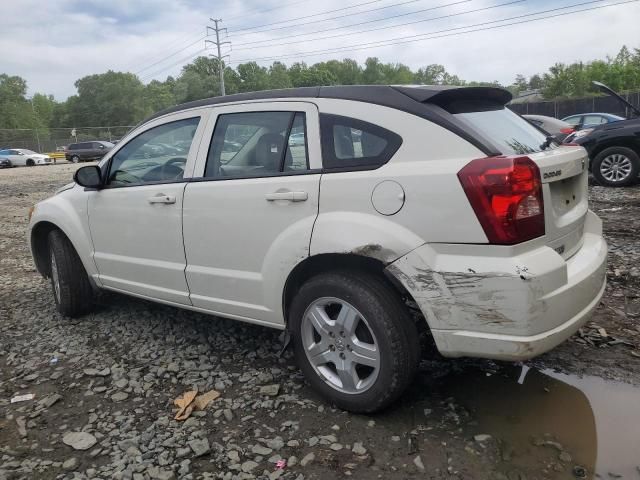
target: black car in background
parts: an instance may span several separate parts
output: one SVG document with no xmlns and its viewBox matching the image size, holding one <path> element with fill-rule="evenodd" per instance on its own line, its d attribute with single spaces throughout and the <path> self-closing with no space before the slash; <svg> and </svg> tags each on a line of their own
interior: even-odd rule
<svg viewBox="0 0 640 480">
<path fill-rule="evenodd" d="M 627 186 L 636 182 L 640 173 L 640 117 L 640 109 L 633 105 L 607 86 L 599 82 L 593 82 L 600 90 L 619 100 L 635 114 L 636 118 L 604 124 L 591 128 L 585 128 L 567 137 L 564 143 L 571 143 L 583 146 L 589 153 L 591 173 L 600 185 L 615 187 Z"/>
<path fill-rule="evenodd" d="M 109 151 L 114 147 L 113 143 L 105 141 L 89 141 L 85 142 L 73 143 L 67 146 L 65 153 L 66 160 L 75 163 L 86 161 L 99 160 Z"/>
</svg>

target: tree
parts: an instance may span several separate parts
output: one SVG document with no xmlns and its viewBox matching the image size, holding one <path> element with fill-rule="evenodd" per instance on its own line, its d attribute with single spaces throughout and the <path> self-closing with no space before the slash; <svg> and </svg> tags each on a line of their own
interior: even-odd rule
<svg viewBox="0 0 640 480">
<path fill-rule="evenodd" d="M 145 115 L 149 115 L 160 110 L 162 110 L 176 104 L 177 102 L 175 95 L 175 82 L 171 76 L 164 83 L 157 80 L 153 80 L 144 87 L 144 97 Z"/>
<path fill-rule="evenodd" d="M 79 94 L 74 100 L 68 103 L 68 118 L 71 122 L 69 126 L 93 126 L 132 125 L 138 122 L 144 117 L 146 110 L 144 103 L 144 86 L 136 76 L 130 73 L 116 72 L 110 70 L 102 74 L 96 74 L 84 77 L 74 82 Z"/>
<path fill-rule="evenodd" d="M 332 60 L 318 64 L 316 65 L 321 65 L 329 72 L 330 72 L 338 85 L 355 85 L 363 83 L 362 75 L 363 71 L 356 61 L 351 59 L 345 59 L 341 61 Z"/>
<path fill-rule="evenodd" d="M 274 89 L 278 89 L 291 88 L 293 84 L 289 75 L 286 65 L 280 62 L 274 62 L 269 69 L 269 82 L 270 88 Z"/>
<path fill-rule="evenodd" d="M 0 74 L 0 113 L 0 128 L 6 128 L 10 129 L 17 128 L 33 128 L 35 122 L 32 109 L 26 98 L 27 84 L 25 80 L 18 76 L 11 76 L 4 74 Z"/>
<path fill-rule="evenodd" d="M 537 74 L 534 75 L 529 78 L 529 88 L 533 90 L 543 89 L 544 84 L 543 80 L 541 76 Z"/>
<path fill-rule="evenodd" d="M 369 85 L 379 84 L 383 84 L 387 83 L 385 78 L 383 66 L 377 57 L 368 57 L 365 62 L 365 67 L 362 75 L 363 83 Z"/>
<path fill-rule="evenodd" d="M 240 92 L 247 92 L 265 90 L 269 88 L 269 77 L 266 68 L 260 66 L 255 62 L 251 62 L 238 65 L 237 70 L 240 81 Z"/>
</svg>

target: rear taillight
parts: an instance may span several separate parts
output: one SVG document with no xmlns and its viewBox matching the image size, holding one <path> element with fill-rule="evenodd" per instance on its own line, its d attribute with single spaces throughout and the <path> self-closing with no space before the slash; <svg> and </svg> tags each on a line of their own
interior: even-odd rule
<svg viewBox="0 0 640 480">
<path fill-rule="evenodd" d="M 458 174 L 459 179 L 475 213 L 491 244 L 515 244 L 541 236 L 545 234 L 542 186 L 538 166 L 527 156 L 509 157 L 497 156 L 474 160 L 465 166 Z"/>
<path fill-rule="evenodd" d="M 564 134 L 568 135 L 574 132 L 575 131 L 574 128 L 571 127 L 561 128 L 560 131 L 563 135 Z"/>
</svg>

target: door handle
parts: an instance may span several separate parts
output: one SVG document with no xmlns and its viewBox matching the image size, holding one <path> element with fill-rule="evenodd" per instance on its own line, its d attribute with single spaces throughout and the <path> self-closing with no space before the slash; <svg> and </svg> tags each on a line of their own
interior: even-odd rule
<svg viewBox="0 0 640 480">
<path fill-rule="evenodd" d="M 287 201 L 296 202 L 306 201 L 308 198 L 308 193 L 303 191 L 288 191 L 284 192 L 276 192 L 264 194 L 267 201 L 272 201 L 283 200 Z"/>
<path fill-rule="evenodd" d="M 160 193 L 156 195 L 147 199 L 150 204 L 155 204 L 159 203 L 166 204 L 175 204 L 176 202 L 176 197 Z"/>
</svg>

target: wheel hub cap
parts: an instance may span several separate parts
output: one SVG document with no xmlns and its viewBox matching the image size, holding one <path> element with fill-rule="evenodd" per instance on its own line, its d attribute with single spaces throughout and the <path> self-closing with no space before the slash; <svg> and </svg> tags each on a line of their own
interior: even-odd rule
<svg viewBox="0 0 640 480">
<path fill-rule="evenodd" d="M 361 393 L 367 390 L 375 383 L 380 369 L 380 354 L 376 338 L 367 321 L 357 309 L 347 302 L 337 298 L 325 297 L 317 300 L 308 307 L 304 315 L 301 328 L 301 336 L 307 358 L 317 374 L 331 387 L 341 392 L 349 394 Z"/>
</svg>

